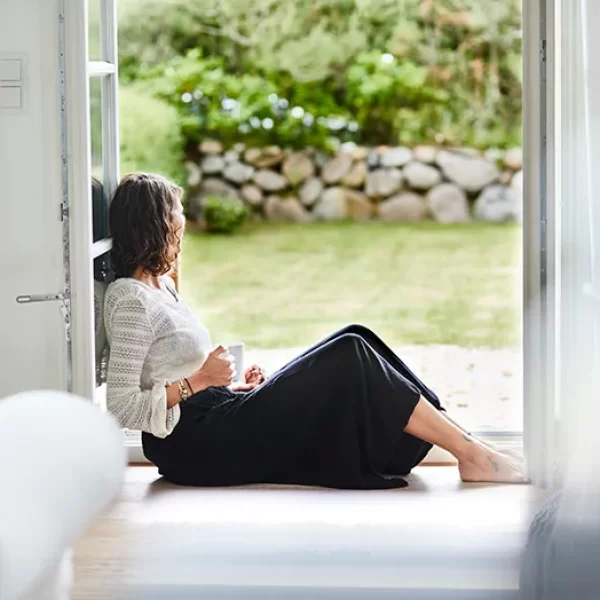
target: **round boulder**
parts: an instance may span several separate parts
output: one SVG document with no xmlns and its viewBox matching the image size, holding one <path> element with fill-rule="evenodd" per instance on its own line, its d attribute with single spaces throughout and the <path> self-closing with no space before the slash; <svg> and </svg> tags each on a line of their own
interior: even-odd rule
<svg viewBox="0 0 600 600">
<path fill-rule="evenodd" d="M 468 201 L 465 192 L 457 185 L 450 183 L 443 183 L 430 190 L 427 196 L 427 203 L 430 211 L 437 222 L 448 224 L 466 222 L 470 221 Z"/>
<path fill-rule="evenodd" d="M 381 151 L 381 166 L 390 168 L 401 167 L 409 163 L 413 158 L 413 153 L 409 148 L 403 147 L 395 147 Z"/>
<path fill-rule="evenodd" d="M 369 148 L 362 146 L 357 146 L 353 149 L 352 154 L 352 156 L 354 161 L 362 161 L 366 160 L 367 157 L 369 152 Z"/>
<path fill-rule="evenodd" d="M 498 179 L 500 173 L 496 165 L 488 160 L 479 156 L 470 156 L 461 151 L 453 151 L 441 150 L 437 156 L 436 161 L 444 174 L 450 181 L 456 184 L 469 193 L 477 193 Z"/>
<path fill-rule="evenodd" d="M 434 164 L 435 162 L 438 150 L 437 148 L 433 146 L 422 145 L 414 148 L 413 152 L 414 160 L 427 164 Z"/>
<path fill-rule="evenodd" d="M 350 172 L 353 163 L 352 154 L 341 153 L 329 161 L 323 168 L 321 175 L 323 181 L 329 185 L 338 183 Z"/>
<path fill-rule="evenodd" d="M 239 162 L 240 158 L 240 153 L 239 153 L 234 150 L 228 150 L 223 156 L 226 163 L 226 164 L 230 164 L 234 163 Z"/>
<path fill-rule="evenodd" d="M 511 170 L 516 171 L 522 169 L 523 163 L 523 152 L 521 148 L 511 148 L 505 153 L 504 158 L 504 163 L 507 168 Z"/>
<path fill-rule="evenodd" d="M 386 222 L 416 222 L 423 221 L 427 215 L 427 207 L 423 198 L 417 194 L 410 192 L 403 192 L 381 203 L 378 212 L 379 220 Z"/>
<path fill-rule="evenodd" d="M 311 159 L 304 152 L 297 152 L 289 155 L 283 162 L 282 171 L 292 186 L 296 186 L 313 175 L 315 171 L 315 166 Z"/>
<path fill-rule="evenodd" d="M 202 159 L 201 164 L 201 169 L 205 174 L 209 175 L 218 174 L 222 172 L 226 166 L 225 161 L 223 157 L 219 155 L 207 155 Z"/>
<path fill-rule="evenodd" d="M 442 176 L 438 169 L 430 165 L 419 162 L 410 162 L 403 170 L 404 177 L 409 187 L 419 190 L 428 190 L 437 185 L 441 182 Z"/>
<path fill-rule="evenodd" d="M 223 151 L 223 147 L 222 143 L 217 140 L 211 139 L 206 139 L 200 143 L 199 147 L 200 153 L 207 155 L 212 155 L 221 154 Z"/>
<path fill-rule="evenodd" d="M 368 152 L 366 161 L 367 165 L 370 169 L 374 169 L 380 166 L 380 158 L 379 154 L 376 149 L 372 148 Z"/>
<path fill-rule="evenodd" d="M 341 181 L 341 185 L 351 188 L 361 188 L 364 184 L 368 173 L 368 169 L 366 163 L 362 161 L 354 163 L 350 171 Z"/>
<path fill-rule="evenodd" d="M 244 154 L 244 161 L 258 168 L 270 168 L 280 164 L 283 159 L 284 154 L 280 147 L 276 146 L 271 146 L 263 148 L 248 148 Z"/>
<path fill-rule="evenodd" d="M 264 211 L 267 220 L 274 222 L 292 222 L 297 223 L 308 222 L 312 219 L 310 214 L 297 199 L 292 197 L 283 199 L 276 195 L 271 195 L 265 200 Z"/>
<path fill-rule="evenodd" d="M 489 222 L 498 222 L 517 221 L 520 210 L 520 199 L 516 190 L 512 187 L 497 185 L 493 185 L 483 190 L 477 199 L 474 206 L 474 216 L 477 220 Z"/>
<path fill-rule="evenodd" d="M 224 177 L 228 180 L 239 185 L 243 184 L 250 180 L 254 173 L 253 167 L 239 162 L 235 162 L 226 166 L 223 173 Z"/>
<path fill-rule="evenodd" d="M 374 198 L 388 197 L 397 192 L 402 187 L 403 179 L 402 172 L 397 169 L 378 169 L 369 173 L 367 177 L 365 189 L 367 196 Z"/>
<path fill-rule="evenodd" d="M 287 179 L 280 174 L 274 171 L 266 169 L 261 169 L 255 173 L 253 179 L 256 184 L 264 190 L 270 192 L 277 192 L 285 189 L 288 184 Z"/>
<path fill-rule="evenodd" d="M 314 209 L 313 213 L 316 219 L 320 220 L 329 221 L 344 220 L 348 219 L 357 220 L 366 220 L 370 218 L 372 214 L 372 205 L 364 195 L 359 192 L 340 187 L 334 187 L 325 190 L 320 200 Z"/>
<path fill-rule="evenodd" d="M 306 180 L 300 188 L 298 194 L 303 205 L 309 207 L 315 204 L 315 203 L 319 198 L 324 188 L 323 184 L 318 177 L 311 177 Z"/>
<path fill-rule="evenodd" d="M 261 206 L 263 202 L 263 193 L 261 189 L 257 186 L 253 184 L 246 184 L 241 187 L 240 192 L 241 196 L 246 202 L 252 206 L 257 207 Z"/>
</svg>

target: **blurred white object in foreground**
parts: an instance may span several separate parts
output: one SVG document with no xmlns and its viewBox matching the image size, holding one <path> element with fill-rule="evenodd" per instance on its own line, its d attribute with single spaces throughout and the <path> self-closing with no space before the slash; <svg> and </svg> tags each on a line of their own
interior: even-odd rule
<svg viewBox="0 0 600 600">
<path fill-rule="evenodd" d="M 92 403 L 64 393 L 49 391 L 36 391 L 23 393 L 0 400 L 0 599 L 5 600 L 67 600 L 70 581 L 70 546 L 115 497 L 123 477 L 126 458 L 121 433 L 111 417 L 100 412 Z"/>
</svg>

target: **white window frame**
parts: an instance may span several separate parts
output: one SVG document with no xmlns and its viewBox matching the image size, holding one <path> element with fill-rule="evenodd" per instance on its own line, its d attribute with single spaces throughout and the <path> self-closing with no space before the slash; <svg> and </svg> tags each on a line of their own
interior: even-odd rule
<svg viewBox="0 0 600 600">
<path fill-rule="evenodd" d="M 554 485 L 557 436 L 556 429 L 557 392 L 559 388 L 559 350 L 560 259 L 560 216 L 557 210 L 557 191 L 560 187 L 560 171 L 557 164 L 557 147 L 560 143 L 560 133 L 557 126 L 558 98 L 556 88 L 560 66 L 559 39 L 559 5 L 557 0 L 523 0 L 523 46 L 524 68 L 523 103 L 524 170 L 524 216 L 523 239 L 524 283 L 523 314 L 524 336 L 523 352 L 524 362 L 524 440 L 529 476 L 535 484 L 545 487 Z"/>
</svg>

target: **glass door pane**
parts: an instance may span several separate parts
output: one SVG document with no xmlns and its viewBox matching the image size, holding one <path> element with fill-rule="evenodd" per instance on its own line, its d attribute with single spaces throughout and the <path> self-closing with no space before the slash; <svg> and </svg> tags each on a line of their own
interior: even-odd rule
<svg viewBox="0 0 600 600">
<path fill-rule="evenodd" d="M 93 243 L 109 236 L 108 225 L 108 201 L 105 183 L 106 177 L 106 167 L 104 155 L 104 143 L 103 100 L 103 80 L 99 78 L 92 78 L 89 85 L 90 93 L 90 124 L 92 189 L 93 217 Z"/>
<path fill-rule="evenodd" d="M 102 8 L 103 0 L 88 0 L 88 59 L 93 61 L 102 60 L 103 56 L 102 47 Z"/>
</svg>

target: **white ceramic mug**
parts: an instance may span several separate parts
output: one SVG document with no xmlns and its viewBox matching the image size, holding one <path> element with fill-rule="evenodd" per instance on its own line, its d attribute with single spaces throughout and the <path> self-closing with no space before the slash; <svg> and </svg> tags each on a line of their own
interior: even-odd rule
<svg viewBox="0 0 600 600">
<path fill-rule="evenodd" d="M 240 342 L 234 342 L 236 343 L 224 344 L 228 351 L 233 357 L 235 362 L 235 369 L 237 373 L 234 383 L 244 382 L 244 343 Z"/>
</svg>

